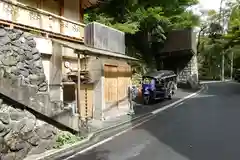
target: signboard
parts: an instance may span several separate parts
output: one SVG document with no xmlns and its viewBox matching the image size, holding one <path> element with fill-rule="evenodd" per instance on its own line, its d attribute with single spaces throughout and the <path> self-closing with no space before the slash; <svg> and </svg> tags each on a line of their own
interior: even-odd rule
<svg viewBox="0 0 240 160">
<path fill-rule="evenodd" d="M 34 39 L 36 43 L 36 47 L 40 53 L 47 54 L 52 54 L 52 41 L 50 39 L 40 38 L 34 38 Z"/>
</svg>

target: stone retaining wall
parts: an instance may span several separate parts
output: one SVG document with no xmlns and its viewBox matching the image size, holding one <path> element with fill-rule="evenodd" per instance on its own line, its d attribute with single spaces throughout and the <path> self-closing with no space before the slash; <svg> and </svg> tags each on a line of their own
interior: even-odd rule
<svg viewBox="0 0 240 160">
<path fill-rule="evenodd" d="M 48 86 L 46 79 L 42 62 L 41 55 L 36 48 L 36 43 L 33 36 L 29 33 L 23 32 L 19 30 L 13 29 L 4 28 L 0 27 L 0 94 L 10 98 L 13 102 L 33 110 L 37 113 L 36 114 L 45 116 L 54 121 L 54 125 L 59 124 L 63 126 L 74 131 L 79 131 L 78 120 L 79 122 L 78 115 L 71 115 L 71 108 L 65 109 L 62 101 L 52 101 L 49 92 L 47 92 Z"/>
<path fill-rule="evenodd" d="M 178 73 L 178 80 L 180 83 L 184 83 L 189 84 L 191 88 L 197 88 L 198 86 L 198 70 L 197 57 L 198 56 L 194 55 L 193 56 L 184 69 Z"/>
<path fill-rule="evenodd" d="M 16 77 L 21 77 L 24 83 L 28 85 L 33 85 L 37 87 L 38 91 L 43 92 L 47 91 L 48 85 L 46 81 L 41 58 L 41 55 L 36 48 L 36 43 L 33 36 L 29 33 L 25 32 L 20 31 L 22 30 L 10 29 L 1 27 L 0 30 L 0 68 L 3 68 L 5 71 L 11 77 L 9 78 Z"/>
<path fill-rule="evenodd" d="M 52 148 L 55 143 L 56 139 L 57 129 L 51 125 L 39 120 L 31 113 L 26 110 L 21 109 L 6 103 L 3 99 L 0 99 L 0 160 L 21 160 L 28 155 L 36 154 L 44 152 L 44 151 Z"/>
</svg>

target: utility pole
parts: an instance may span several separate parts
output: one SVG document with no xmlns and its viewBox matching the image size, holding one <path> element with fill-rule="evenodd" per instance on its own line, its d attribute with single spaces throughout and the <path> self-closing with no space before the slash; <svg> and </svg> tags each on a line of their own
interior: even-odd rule
<svg viewBox="0 0 240 160">
<path fill-rule="evenodd" d="M 225 60 L 224 53 L 223 51 L 221 55 L 221 61 L 222 59 L 221 64 L 221 81 L 224 81 L 224 77 L 225 75 L 224 70 L 225 66 L 224 68 L 225 64 Z M 224 32 L 224 16 L 222 10 L 222 8 L 223 0 L 221 0 L 220 5 L 220 14 L 219 23 L 221 26 L 221 19 L 222 21 L 222 35 Z"/>
<path fill-rule="evenodd" d="M 222 59 L 221 70 L 221 81 L 224 81 L 225 71 L 224 72 L 225 59 L 224 54 L 222 51 L 222 56 L 221 61 Z"/>
<path fill-rule="evenodd" d="M 234 52 L 231 52 L 231 81 L 233 77 L 233 62 L 234 56 Z"/>
</svg>

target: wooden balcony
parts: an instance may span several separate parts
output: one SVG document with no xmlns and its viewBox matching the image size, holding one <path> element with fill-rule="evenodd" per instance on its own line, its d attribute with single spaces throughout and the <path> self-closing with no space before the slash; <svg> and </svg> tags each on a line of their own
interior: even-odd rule
<svg viewBox="0 0 240 160">
<path fill-rule="evenodd" d="M 74 41 L 83 41 L 84 35 L 84 29 L 85 25 L 81 23 L 73 21 L 72 21 L 61 16 L 59 16 L 43 10 L 30 7 L 18 2 L 13 2 L 5 0 L 0 0 L 0 24 L 9 25 L 13 27 L 19 28 L 43 34 L 45 34 L 54 38 L 66 39 Z"/>
</svg>

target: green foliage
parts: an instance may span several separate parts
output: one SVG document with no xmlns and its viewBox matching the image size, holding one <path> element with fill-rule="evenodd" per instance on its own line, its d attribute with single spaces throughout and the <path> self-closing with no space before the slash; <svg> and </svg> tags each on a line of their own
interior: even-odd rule
<svg viewBox="0 0 240 160">
<path fill-rule="evenodd" d="M 203 31 L 199 35 L 198 54 L 199 52 L 199 65 L 200 77 L 211 77 L 212 79 L 215 77 L 219 77 L 220 73 L 221 55 L 223 54 L 225 58 L 225 72 L 230 73 L 232 54 L 234 55 L 233 60 L 235 68 L 240 68 L 240 54 L 239 50 L 240 40 L 240 32 L 239 28 L 240 22 L 240 7 L 239 2 L 235 2 L 227 1 L 227 6 L 222 10 L 221 14 L 215 11 L 209 11 L 209 15 L 208 20 L 205 24 Z M 223 29 L 223 25 L 229 24 L 227 28 Z"/>
<path fill-rule="evenodd" d="M 170 17 L 170 19 L 172 23 L 172 28 L 180 29 L 185 28 L 190 28 L 194 26 L 199 26 L 199 16 L 195 15 L 194 15 L 192 11 L 186 11 L 181 14 Z"/>
<path fill-rule="evenodd" d="M 72 134 L 69 132 L 64 131 L 60 132 L 57 136 L 56 143 L 54 147 L 55 148 L 60 148 L 65 145 L 70 144 L 72 144 L 80 141 L 85 137 L 80 137 Z"/>
<path fill-rule="evenodd" d="M 200 26 L 201 30 L 198 35 L 198 42 L 197 46 L 199 65 L 200 74 L 204 74 L 208 77 L 219 77 L 221 60 L 221 55 L 225 55 L 226 63 L 225 67 L 228 71 L 230 67 L 231 53 L 234 53 L 235 67 L 240 67 L 240 54 L 239 50 L 240 40 L 240 4 L 239 0 L 233 1 L 229 0 L 225 0 L 227 5 L 218 12 L 214 10 L 209 10 L 207 21 L 205 21 L 200 24 L 199 16 L 195 15 L 188 9 L 199 2 L 196 0 L 160 0 L 162 1 L 154 0 L 110 0 L 105 2 L 97 8 L 88 10 L 85 16 L 85 23 L 89 22 L 96 21 L 107 25 L 125 32 L 126 34 L 126 50 L 128 55 L 138 58 L 140 62 L 134 62 L 132 63 L 137 73 L 136 77 L 148 71 L 156 68 L 160 68 L 160 64 L 158 58 L 157 58 L 161 50 L 166 39 L 166 34 L 173 29 L 180 29 Z"/>
<path fill-rule="evenodd" d="M 221 60 L 221 55 L 225 55 L 225 67 L 228 71 L 230 68 L 231 53 L 234 53 L 235 67 L 240 67 L 240 55 L 239 51 L 240 39 L 240 4 L 239 0 L 233 1 L 225 0 L 227 5 L 218 12 L 209 9 L 207 21 L 205 21 L 201 24 L 198 16 L 193 14 L 194 13 L 187 8 L 199 3 L 197 0 L 163 0 L 159 1 L 155 0 L 125 0 L 121 1 L 117 0 L 109 0 L 97 8 L 88 10 L 85 16 L 85 22 L 96 21 L 107 25 L 125 32 L 126 34 L 126 50 L 128 55 L 133 56 L 139 59 L 139 62 L 133 62 L 132 64 L 137 72 L 136 77 L 148 71 L 157 68 L 161 68 L 157 58 L 161 50 L 166 39 L 166 34 L 173 29 L 180 29 L 201 26 L 201 30 L 198 35 L 198 43 L 197 45 L 198 55 L 200 76 L 203 75 L 214 78 L 219 77 Z M 228 24 L 228 28 L 226 30 L 226 24 Z"/>
<path fill-rule="evenodd" d="M 178 1 L 174 0 L 160 0 L 162 1 L 154 0 L 121 0 L 123 1 L 115 0 L 109 0 L 98 7 L 93 9 L 87 10 L 85 16 L 85 22 L 96 21 L 107 25 L 125 32 L 126 34 L 126 40 L 127 54 L 135 57 L 141 60 L 137 63 L 133 63 L 138 73 L 143 73 L 147 71 L 158 67 L 158 61 L 157 56 L 160 52 L 166 39 L 167 32 L 173 29 L 179 29 L 193 27 L 199 25 L 199 17 L 195 15 L 187 9 L 193 5 L 197 4 L 199 2 L 196 0 L 182 0 Z"/>
</svg>

